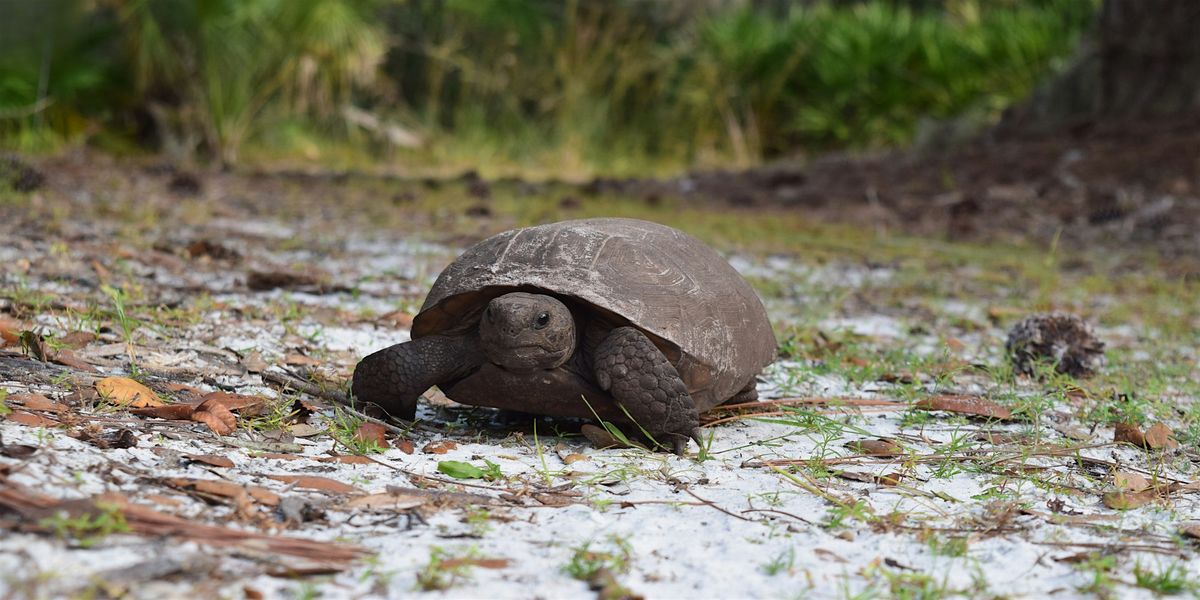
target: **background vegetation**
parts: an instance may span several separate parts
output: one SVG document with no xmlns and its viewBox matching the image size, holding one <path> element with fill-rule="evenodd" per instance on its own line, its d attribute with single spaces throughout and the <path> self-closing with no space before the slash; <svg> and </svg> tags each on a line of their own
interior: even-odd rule
<svg viewBox="0 0 1200 600">
<path fill-rule="evenodd" d="M 929 122 L 954 118 L 985 123 L 1065 60 L 1097 9 L 1097 0 L 874 0 L 852 1 L 625 0 L 608 2 L 528 0 L 0 0 L 0 145 L 23 151 L 51 151 L 82 143 L 125 152 L 164 151 L 173 158 L 239 163 L 300 159 L 336 166 L 382 159 L 390 166 L 480 167 L 494 172 L 539 170 L 557 174 L 642 173 L 692 166 L 747 166 L 769 158 L 818 150 L 871 148 L 909 143 Z"/>
</svg>

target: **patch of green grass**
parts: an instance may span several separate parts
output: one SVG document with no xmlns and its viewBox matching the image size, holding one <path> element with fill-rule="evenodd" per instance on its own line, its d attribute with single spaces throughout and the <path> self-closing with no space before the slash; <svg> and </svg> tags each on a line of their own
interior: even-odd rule
<svg viewBox="0 0 1200 600">
<path fill-rule="evenodd" d="M 969 549 L 969 542 L 966 536 L 962 536 L 944 537 L 936 535 L 930 535 L 926 541 L 927 546 L 933 554 L 941 556 L 953 557 L 957 558 L 966 556 Z"/>
<path fill-rule="evenodd" d="M 65 513 L 42 519 L 38 524 L 49 529 L 60 538 L 71 539 L 81 547 L 89 548 L 102 541 L 111 534 L 128 532 L 130 529 L 119 506 L 105 503 L 96 503 L 98 511 L 92 514 L 83 514 L 76 517 L 69 517 Z"/>
<path fill-rule="evenodd" d="M 1187 566 L 1178 561 L 1165 565 L 1160 565 L 1156 568 L 1152 567 L 1145 567 L 1140 563 L 1135 566 L 1134 570 L 1135 582 L 1137 586 L 1161 595 L 1175 595 L 1190 593 L 1195 596 L 1200 596 L 1200 581 L 1190 570 Z"/>
<path fill-rule="evenodd" d="M 758 569 L 767 576 L 774 576 L 783 573 L 788 573 L 792 571 L 794 567 L 795 557 L 795 548 L 789 547 L 788 549 L 775 556 L 766 563 L 762 564 Z"/>
<path fill-rule="evenodd" d="M 446 550 L 437 546 L 431 546 L 429 561 L 416 575 L 416 588 L 423 591 L 446 590 L 469 580 L 474 567 L 472 560 L 480 557 L 477 549 L 471 548 L 460 554 L 451 554 Z"/>
<path fill-rule="evenodd" d="M 1077 588 L 1081 592 L 1095 594 L 1100 597 L 1109 597 L 1115 588 L 1117 582 L 1112 573 L 1117 568 L 1116 556 L 1096 554 L 1086 560 L 1074 564 L 1075 570 L 1087 576 L 1088 580 Z"/>
<path fill-rule="evenodd" d="M 364 424 L 365 420 L 339 408 L 335 408 L 334 415 L 327 420 L 330 435 L 352 453 L 362 455 L 383 453 L 386 449 L 373 439 L 359 439 L 356 435 L 357 430 Z"/>
<path fill-rule="evenodd" d="M 627 540 L 614 534 L 607 537 L 604 542 L 600 543 L 589 541 L 572 549 L 572 554 L 570 560 L 563 568 L 563 572 L 576 579 L 588 581 L 595 577 L 601 569 L 605 569 L 614 574 L 619 574 L 627 572 L 630 566 L 632 557 L 632 548 Z"/>
</svg>

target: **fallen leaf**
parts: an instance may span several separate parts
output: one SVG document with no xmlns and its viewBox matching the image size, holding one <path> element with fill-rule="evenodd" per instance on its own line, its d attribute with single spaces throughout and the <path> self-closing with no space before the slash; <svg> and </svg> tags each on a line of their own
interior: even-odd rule
<svg viewBox="0 0 1200 600">
<path fill-rule="evenodd" d="M 247 274 L 246 284 L 249 289 L 255 291 L 267 291 L 279 288 L 305 288 L 318 286 L 318 282 L 316 278 L 306 274 L 281 271 L 253 271 Z"/>
<path fill-rule="evenodd" d="M 1180 532 L 1184 537 L 1188 537 L 1196 540 L 1200 540 L 1200 521 L 1195 523 L 1188 523 L 1181 526 Z"/>
<path fill-rule="evenodd" d="M 150 407 L 130 410 L 132 414 L 139 416 L 165 419 L 170 420 L 190 420 L 197 407 L 193 404 L 172 404 L 168 405 Z"/>
<path fill-rule="evenodd" d="M 192 420 L 204 423 L 218 436 L 227 435 L 235 430 L 237 425 L 236 416 L 221 402 L 213 400 L 207 400 L 197 407 L 195 412 L 191 416 Z"/>
<path fill-rule="evenodd" d="M 430 501 L 426 498 L 412 495 L 385 493 L 378 493 L 354 497 L 344 504 L 348 508 L 379 510 L 406 510 L 422 506 Z"/>
<path fill-rule="evenodd" d="M 933 397 L 922 399 L 915 403 L 914 407 L 919 409 L 949 412 L 1003 420 L 1013 419 L 1011 410 L 979 396 L 943 395 Z"/>
<path fill-rule="evenodd" d="M 562 458 L 562 460 L 565 464 L 569 465 L 577 462 L 590 460 L 588 456 L 582 454 L 576 453 L 571 453 Z"/>
<path fill-rule="evenodd" d="M 324 433 L 325 429 L 304 423 L 291 424 L 287 429 L 294 437 L 310 437 Z"/>
<path fill-rule="evenodd" d="M 4 418 L 5 422 L 16 423 L 22 425 L 34 427 L 44 427 L 49 428 L 58 427 L 60 423 L 54 420 L 46 418 L 36 414 L 23 411 L 14 411 Z"/>
<path fill-rule="evenodd" d="M 284 363 L 291 366 L 318 366 L 322 363 L 320 361 L 311 357 L 297 353 L 293 353 L 285 356 Z"/>
<path fill-rule="evenodd" d="M 353 438 L 361 442 L 372 442 L 380 447 L 385 448 L 390 447 L 385 436 L 387 430 L 381 425 L 373 422 L 365 421 L 354 431 Z"/>
<path fill-rule="evenodd" d="M 80 440 L 102 449 L 120 449 L 136 447 L 139 439 L 131 430 L 123 428 L 104 430 L 91 427 L 80 430 L 76 436 Z"/>
<path fill-rule="evenodd" d="M 101 397 L 113 404 L 135 408 L 142 408 L 154 406 L 164 406 L 166 403 L 159 399 L 155 393 L 137 381 L 122 377 L 107 377 L 96 382 L 95 387 Z"/>
<path fill-rule="evenodd" d="M 261 373 L 266 370 L 269 366 L 258 351 L 253 351 L 241 360 L 241 364 L 251 373 Z"/>
<path fill-rule="evenodd" d="M 68 333 L 62 337 L 59 341 L 66 346 L 72 349 L 79 349 L 97 340 L 98 336 L 94 333 L 85 331 L 80 331 L 76 330 Z"/>
<path fill-rule="evenodd" d="M 8 401 L 22 405 L 26 410 L 47 412 L 60 413 L 66 411 L 67 407 L 48 398 L 42 394 L 28 393 L 22 393 L 20 394 L 13 394 L 8 396 Z"/>
<path fill-rule="evenodd" d="M 239 504 L 244 505 L 252 501 L 269 506 L 277 506 L 281 500 L 279 495 L 265 488 L 252 485 L 244 485 L 227 481 L 208 479 L 174 478 L 165 481 L 168 485 L 184 491 L 191 491 L 207 495 L 228 498 Z"/>
<path fill-rule="evenodd" d="M 1150 482 L 1141 474 L 1132 472 L 1120 471 L 1113 474 L 1113 484 L 1119 491 L 1138 492 L 1149 489 L 1151 486 Z"/>
<path fill-rule="evenodd" d="M 413 454 L 415 450 L 414 444 L 410 440 L 406 439 L 399 439 L 394 442 L 394 446 L 402 452 L 406 454 Z"/>
<path fill-rule="evenodd" d="M 27 458 L 35 454 L 38 450 L 37 446 L 21 444 L 0 444 L 0 455 L 10 458 L 17 459 L 22 459 Z"/>
<path fill-rule="evenodd" d="M 1169 427 L 1162 423 L 1157 423 L 1147 429 L 1144 435 L 1146 446 L 1152 449 L 1161 449 L 1165 448 L 1170 449 L 1176 448 L 1180 445 L 1174 438 L 1174 433 Z"/>
<path fill-rule="evenodd" d="M 4 315 L 0 315 L 0 347 L 16 345 L 20 342 L 21 332 L 24 328 L 24 324 L 11 317 Z"/>
<path fill-rule="evenodd" d="M 510 564 L 510 560 L 502 558 L 488 558 L 463 557 L 444 560 L 440 563 L 440 567 L 446 569 L 452 569 L 464 566 L 473 566 L 490 569 L 502 569 L 507 568 Z"/>
<path fill-rule="evenodd" d="M 901 446 L 892 441 L 884 439 L 869 439 L 849 442 L 844 446 L 857 453 L 871 456 L 890 457 L 894 457 L 902 455 L 904 450 Z"/>
<path fill-rule="evenodd" d="M 41 362 L 47 362 L 49 359 L 49 351 L 41 335 L 29 330 L 25 330 L 20 333 L 20 342 L 24 351 L 37 360 Z"/>
<path fill-rule="evenodd" d="M 1114 442 L 1125 442 L 1140 447 L 1146 447 L 1144 435 L 1141 430 L 1136 424 L 1128 423 L 1117 423 L 1114 429 Z"/>
<path fill-rule="evenodd" d="M 367 456 L 357 455 L 340 455 L 316 457 L 311 457 L 321 462 L 334 462 L 346 464 L 373 464 L 376 462 Z"/>
<path fill-rule="evenodd" d="M 1128 510 L 1140 507 L 1150 503 L 1157 499 L 1159 494 L 1153 489 L 1136 492 L 1111 491 L 1104 494 L 1102 499 L 1104 504 L 1109 508 L 1119 510 Z"/>
<path fill-rule="evenodd" d="M 422 452 L 426 454 L 434 454 L 443 455 L 448 453 L 449 451 L 457 448 L 456 442 L 448 440 L 444 440 L 440 441 L 427 443 L 422 449 Z"/>
<path fill-rule="evenodd" d="M 353 486 L 338 481 L 323 477 L 308 475 L 284 475 L 269 475 L 270 478 L 301 488 L 312 489 L 328 492 L 350 494 L 362 494 L 361 490 Z"/>
<path fill-rule="evenodd" d="M 236 394 L 220 391 L 216 391 L 205 394 L 201 397 L 202 402 L 201 407 L 209 401 L 218 402 L 231 411 L 237 412 L 243 416 L 256 416 L 263 413 L 268 399 L 259 396 Z"/>
<path fill-rule="evenodd" d="M 895 486 L 899 485 L 904 475 L 898 472 L 894 472 L 879 476 L 878 481 L 880 483 L 887 486 Z"/>
<path fill-rule="evenodd" d="M 65 366 L 78 371 L 89 372 L 98 372 L 96 368 L 89 363 L 81 359 L 70 350 L 64 349 L 52 352 L 49 358 L 51 362 Z"/>
<path fill-rule="evenodd" d="M 209 465 L 210 466 L 224 468 L 231 468 L 235 466 L 235 463 L 227 457 L 214 455 L 197 455 L 189 454 L 184 456 L 189 460 Z"/>
</svg>

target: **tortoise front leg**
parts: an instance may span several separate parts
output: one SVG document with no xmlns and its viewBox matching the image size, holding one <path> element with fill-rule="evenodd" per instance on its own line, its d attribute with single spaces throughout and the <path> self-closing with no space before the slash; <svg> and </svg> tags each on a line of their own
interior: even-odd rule
<svg viewBox="0 0 1200 600">
<path fill-rule="evenodd" d="M 599 387 L 610 392 L 614 398 L 638 424 L 658 439 L 669 441 L 674 452 L 682 456 L 689 437 L 701 445 L 698 411 L 677 370 L 642 332 L 632 327 L 620 327 L 611 331 L 598 347 L 594 357 L 594 370 Z"/>
<path fill-rule="evenodd" d="M 394 345 L 367 356 L 358 363 L 353 374 L 352 392 L 356 400 L 370 406 L 378 407 L 389 414 L 409 420 L 414 419 L 418 397 L 432 386 L 460 377 L 479 367 L 485 358 L 476 338 L 472 336 L 447 336 L 433 335 Z"/>
</svg>

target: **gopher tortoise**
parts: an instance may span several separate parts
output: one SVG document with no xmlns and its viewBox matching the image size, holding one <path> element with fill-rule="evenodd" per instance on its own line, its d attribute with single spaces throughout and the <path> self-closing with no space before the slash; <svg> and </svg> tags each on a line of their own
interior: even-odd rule
<svg viewBox="0 0 1200 600">
<path fill-rule="evenodd" d="M 776 342 L 763 304 L 745 280 L 711 248 L 681 231 L 652 222 L 619 218 L 597 218 L 554 223 L 503 232 L 473 246 L 441 272 L 412 325 L 411 341 L 389 347 L 363 358 L 354 371 L 352 390 L 357 400 L 408 420 L 414 417 L 418 397 L 434 384 L 456 402 L 552 416 L 581 417 L 636 423 L 657 441 L 682 454 L 690 437 L 700 443 L 698 414 L 722 403 L 755 400 L 755 378 L 776 356 Z"/>
</svg>

